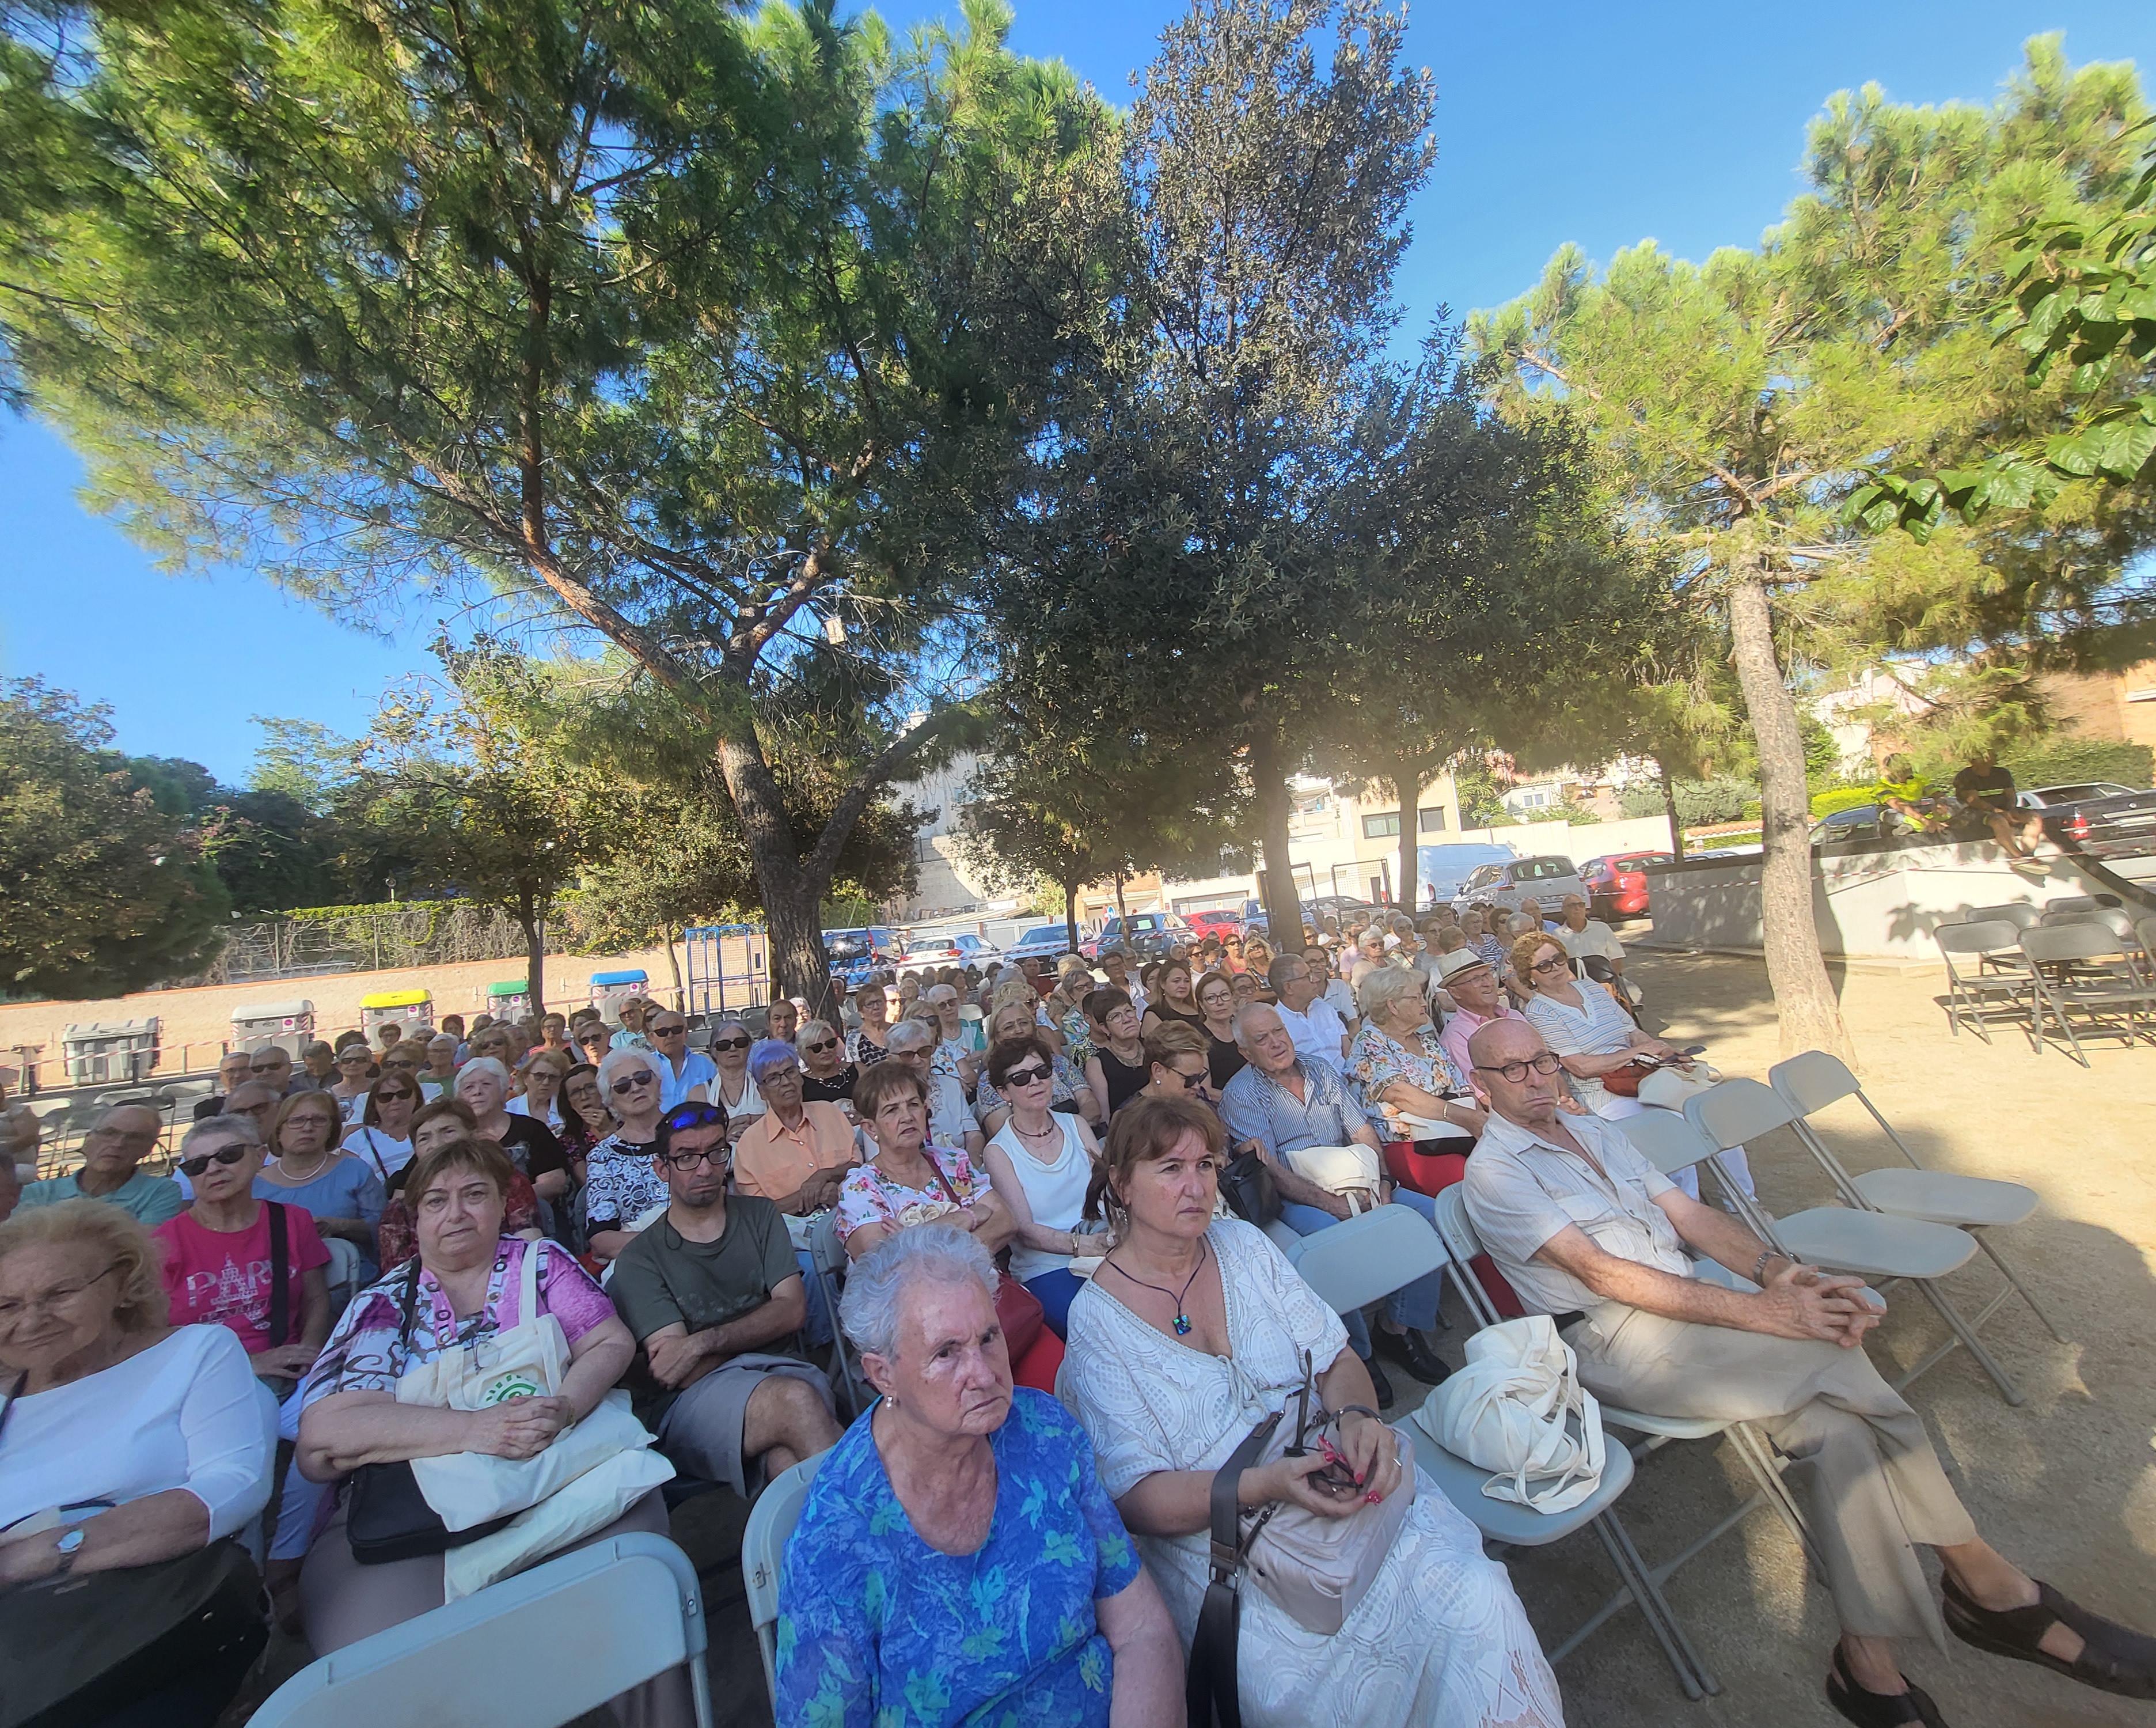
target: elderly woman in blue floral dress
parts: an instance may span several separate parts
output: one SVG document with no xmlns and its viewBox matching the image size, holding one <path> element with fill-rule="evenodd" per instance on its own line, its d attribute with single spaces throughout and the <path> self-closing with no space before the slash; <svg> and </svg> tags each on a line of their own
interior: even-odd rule
<svg viewBox="0 0 2156 1728">
<path fill-rule="evenodd" d="M 1396 1180 L 1424 1193 L 1460 1180 L 1466 1155 L 1487 1119 L 1474 1101 L 1466 1077 L 1457 1072 L 1433 1022 L 1422 973 L 1412 969 L 1383 966 L 1366 971 L 1355 992 L 1361 1024 L 1346 1057 L 1345 1072 L 1373 1113 L 1382 1113 L 1381 1137 L 1392 1147 L 1411 1142 L 1409 1154 L 1389 1153 L 1388 1168 Z"/>
<path fill-rule="evenodd" d="M 995 1266 L 978 1240 L 949 1230 L 901 1230 L 851 1268 L 839 1318 L 880 1398 L 824 1457 L 783 1561 L 777 1643 L 777 1720 L 781 1728 L 1021 1721 L 1031 1728 L 1106 1728 L 1111 1720 L 1149 1723 L 1182 1720 L 1182 1661 L 1175 1628 L 1098 1478 L 1085 1432 L 1050 1396 L 1015 1386 L 994 1312 Z"/>
</svg>

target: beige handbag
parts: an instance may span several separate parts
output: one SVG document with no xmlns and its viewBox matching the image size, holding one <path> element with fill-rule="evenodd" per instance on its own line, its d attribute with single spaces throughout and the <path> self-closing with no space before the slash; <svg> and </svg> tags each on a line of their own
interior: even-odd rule
<svg viewBox="0 0 2156 1728">
<path fill-rule="evenodd" d="M 1352 1216 L 1374 1209 L 1381 1201 L 1383 1175 L 1379 1153 L 1374 1148 L 1352 1143 L 1344 1145 L 1307 1147 L 1281 1154 L 1282 1160 L 1295 1173 L 1321 1188 L 1349 1200 Z"/>
</svg>

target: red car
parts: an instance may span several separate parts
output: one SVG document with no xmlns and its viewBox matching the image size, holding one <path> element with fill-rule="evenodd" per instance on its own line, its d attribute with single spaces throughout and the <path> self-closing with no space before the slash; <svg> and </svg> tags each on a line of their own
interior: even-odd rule
<svg viewBox="0 0 2156 1728">
<path fill-rule="evenodd" d="M 1672 861 L 1672 855 L 1666 851 L 1645 851 L 1594 858 L 1583 866 L 1580 874 L 1589 892 L 1590 913 L 1604 918 L 1642 917 L 1650 911 L 1648 880 L 1641 867 Z"/>
<path fill-rule="evenodd" d="M 1186 913 L 1183 916 L 1194 939 L 1200 942 L 1209 939 L 1224 939 L 1229 935 L 1240 935 L 1245 933 L 1244 920 L 1239 913 L 1231 910 L 1213 909 Z"/>
</svg>

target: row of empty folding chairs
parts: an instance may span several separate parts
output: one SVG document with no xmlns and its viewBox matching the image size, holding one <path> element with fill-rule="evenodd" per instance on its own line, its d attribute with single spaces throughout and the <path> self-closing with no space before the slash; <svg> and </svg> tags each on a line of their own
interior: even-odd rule
<svg viewBox="0 0 2156 1728">
<path fill-rule="evenodd" d="M 2156 1021 L 2156 914 L 2136 919 L 2112 897 L 2081 896 L 2056 901 L 2041 908 L 2019 903 L 1974 908 L 1964 921 L 1938 926 L 1933 933 L 1947 970 L 1949 1029 L 1957 1034 L 1964 1024 L 1989 1043 L 1990 1021 L 2000 1017 L 2022 1026 L 2040 1051 L 2054 1024 L 2076 1059 L 2088 1066 L 2071 1016 L 2079 1011 L 2091 1029 L 2121 1033 L 2130 1045 L 2137 1038 L 2144 1011 Z"/>
</svg>

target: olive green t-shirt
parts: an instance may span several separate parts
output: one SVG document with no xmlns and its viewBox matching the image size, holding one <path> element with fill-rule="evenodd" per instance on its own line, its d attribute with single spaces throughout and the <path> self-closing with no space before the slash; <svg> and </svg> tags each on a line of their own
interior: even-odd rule
<svg viewBox="0 0 2156 1728">
<path fill-rule="evenodd" d="M 778 1283 L 801 1274 L 784 1217 L 772 1201 L 757 1196 L 731 1194 L 727 1198 L 726 1230 L 714 1243 L 685 1240 L 664 1215 L 639 1233 L 617 1257 L 606 1292 L 639 1345 L 651 1335 L 677 1322 L 693 1334 L 737 1319 L 768 1302 Z M 650 1427 L 663 1417 L 678 1393 L 652 1381 L 641 1351 L 627 1381 L 639 1418 Z M 798 1335 L 757 1346 L 760 1354 L 798 1355 Z"/>
</svg>

